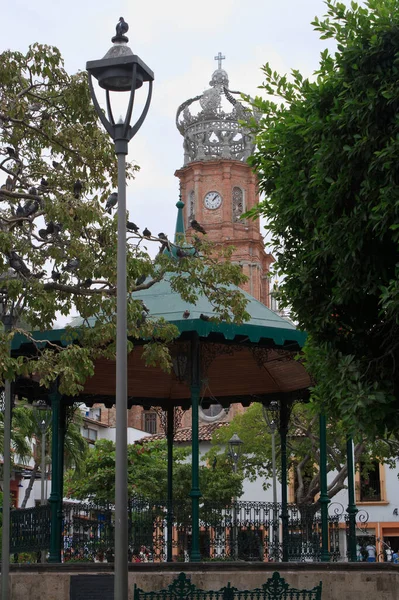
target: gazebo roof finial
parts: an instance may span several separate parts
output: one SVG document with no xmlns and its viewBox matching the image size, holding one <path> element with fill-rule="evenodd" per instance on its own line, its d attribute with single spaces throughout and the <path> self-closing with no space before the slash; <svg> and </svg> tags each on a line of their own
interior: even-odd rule
<svg viewBox="0 0 399 600">
<path fill-rule="evenodd" d="M 176 205 L 178 210 L 176 224 L 174 240 L 175 244 L 180 245 L 186 242 L 186 239 L 184 223 L 183 209 L 185 205 L 182 199 L 181 186 L 180 184 L 179 195 L 179 199 Z"/>
</svg>

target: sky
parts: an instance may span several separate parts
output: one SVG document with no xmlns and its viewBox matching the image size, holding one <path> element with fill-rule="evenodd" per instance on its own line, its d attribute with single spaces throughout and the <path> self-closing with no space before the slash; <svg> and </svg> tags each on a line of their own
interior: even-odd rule
<svg viewBox="0 0 399 600">
<path fill-rule="evenodd" d="M 0 40 L 0 51 L 8 49 L 24 51 L 34 42 L 58 46 L 64 58 L 66 70 L 70 73 L 85 69 L 86 61 L 102 58 L 109 49 L 118 19 L 122 15 L 129 25 L 129 46 L 155 73 L 152 104 L 145 122 L 129 145 L 129 159 L 141 166 L 134 181 L 129 182 L 127 201 L 130 218 L 142 228 L 147 227 L 155 234 L 161 231 L 171 235 L 174 229 L 178 196 L 178 180 L 174 175 L 175 170 L 183 166 L 182 138 L 175 126 L 176 108 L 186 100 L 201 93 L 208 88 L 212 73 L 218 67 L 214 58 L 220 50 L 224 56 L 223 67 L 229 74 L 230 89 L 254 95 L 261 93 L 262 75 L 261 67 L 267 62 L 280 73 L 287 73 L 297 68 L 307 77 L 317 69 L 320 53 L 327 45 L 314 30 L 311 22 L 316 15 L 320 17 L 327 11 L 323 0 L 257 0 L 204 0 L 195 3 L 181 0 L 150 0 L 139 2 L 132 0 L 70 0 L 63 2 L 56 0 L 15 0 L 2 5 L 2 34 Z"/>
</svg>

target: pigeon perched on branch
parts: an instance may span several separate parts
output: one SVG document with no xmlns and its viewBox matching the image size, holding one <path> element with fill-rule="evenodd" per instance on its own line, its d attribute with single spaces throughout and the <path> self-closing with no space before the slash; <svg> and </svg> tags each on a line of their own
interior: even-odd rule
<svg viewBox="0 0 399 600">
<path fill-rule="evenodd" d="M 59 223 L 55 223 L 51 221 L 47 224 L 46 229 L 40 229 L 38 233 L 41 238 L 43 239 L 47 239 L 48 235 L 57 235 L 62 229 L 62 225 Z"/>
<path fill-rule="evenodd" d="M 160 247 L 159 249 L 159 253 L 163 253 L 166 248 L 169 248 L 169 241 L 167 236 L 162 232 L 158 234 L 158 237 L 161 241 L 162 242 Z"/>
<path fill-rule="evenodd" d="M 24 207 L 19 204 L 17 206 L 16 212 L 16 216 L 19 217 L 24 217 L 25 215 Z"/>
<path fill-rule="evenodd" d="M 41 193 L 45 193 L 47 190 L 48 186 L 48 182 L 43 176 L 41 179 L 40 185 L 38 187 L 38 191 Z"/>
<path fill-rule="evenodd" d="M 137 286 L 138 286 L 142 285 L 145 281 L 147 277 L 147 275 L 143 274 L 136 279 L 135 284 Z"/>
<path fill-rule="evenodd" d="M 179 258 L 187 258 L 191 255 L 190 254 L 184 251 L 179 247 L 176 250 L 176 256 Z"/>
<path fill-rule="evenodd" d="M 39 208 L 40 204 L 37 200 L 28 200 L 22 207 L 19 203 L 17 206 L 16 213 L 15 213 L 17 217 L 22 218 L 31 216 L 37 212 Z"/>
<path fill-rule="evenodd" d="M 150 238 L 151 236 L 151 231 L 147 228 L 146 227 L 143 231 L 143 236 L 147 238 Z"/>
<path fill-rule="evenodd" d="M 51 221 L 47 224 L 47 233 L 50 235 L 57 235 L 62 229 L 62 225 L 59 223 L 55 223 Z"/>
<path fill-rule="evenodd" d="M 126 224 L 126 226 L 128 230 L 133 232 L 136 233 L 138 232 L 139 228 L 136 224 L 128 220 Z"/>
<path fill-rule="evenodd" d="M 38 232 L 39 237 L 45 240 L 47 239 L 48 234 L 47 229 L 40 229 Z"/>
<path fill-rule="evenodd" d="M 147 314 L 151 311 L 150 310 L 145 303 L 141 300 L 138 301 L 140 302 L 143 312 L 144 310 Z"/>
<path fill-rule="evenodd" d="M 30 269 L 26 265 L 21 257 L 15 251 L 11 251 L 9 254 L 9 261 L 10 267 L 16 271 L 17 272 L 26 277 L 28 277 L 31 273 Z"/>
<path fill-rule="evenodd" d="M 56 282 L 60 281 L 61 277 L 61 275 L 57 270 L 53 269 L 51 274 L 51 278 Z"/>
<path fill-rule="evenodd" d="M 205 229 L 198 223 L 198 221 L 194 219 L 194 220 L 191 221 L 191 227 L 196 231 L 200 233 L 205 234 L 207 233 Z"/>
<path fill-rule="evenodd" d="M 13 158 L 18 158 L 18 154 L 13 147 L 8 146 L 7 148 L 6 146 L 6 150 L 9 156 Z"/>
<path fill-rule="evenodd" d="M 80 265 L 80 259 L 78 258 L 72 258 L 74 259 L 69 259 L 66 264 L 62 269 L 64 271 L 72 272 L 76 270 Z"/>
<path fill-rule="evenodd" d="M 8 191 L 12 191 L 13 189 L 13 179 L 8 174 L 5 185 L 5 189 Z"/>
<path fill-rule="evenodd" d="M 77 179 L 74 184 L 73 189 L 74 196 L 77 200 L 80 196 L 83 188 L 82 182 L 78 179 Z"/>
<path fill-rule="evenodd" d="M 114 193 L 111 193 L 107 200 L 106 204 L 105 209 L 110 215 L 113 207 L 115 207 L 118 201 L 118 193 L 116 192 L 112 192 Z"/>
<path fill-rule="evenodd" d="M 38 201 L 36 200 L 28 200 L 25 204 L 23 208 L 23 216 L 26 217 L 32 216 L 34 214 L 38 211 L 39 207 L 40 206 Z"/>
</svg>

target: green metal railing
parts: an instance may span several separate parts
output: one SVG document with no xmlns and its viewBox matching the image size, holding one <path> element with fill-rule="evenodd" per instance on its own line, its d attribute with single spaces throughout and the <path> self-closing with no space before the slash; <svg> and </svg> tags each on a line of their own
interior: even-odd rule
<svg viewBox="0 0 399 600">
<path fill-rule="evenodd" d="M 288 561 L 320 561 L 322 548 L 320 512 L 311 507 L 288 504 L 285 535 L 288 544 L 283 549 L 282 507 L 280 503 L 254 502 L 238 502 L 229 505 L 199 502 L 199 547 L 201 560 L 210 561 L 242 560 L 247 561 L 281 561 L 286 556 Z M 135 561 L 166 562 L 169 532 L 169 546 L 172 550 L 172 560 L 186 562 L 191 558 L 192 538 L 191 498 L 184 502 L 152 501 L 140 498 L 129 500 L 129 559 Z M 114 506 L 85 503 L 64 503 L 62 513 L 62 533 L 61 548 L 64 560 L 114 560 Z M 51 520 L 50 505 L 33 508 L 13 510 L 11 514 L 11 553 L 29 552 L 50 549 Z M 345 536 L 345 514 L 341 505 L 332 505 L 328 520 L 328 541 L 330 557 L 333 561 L 344 557 L 345 551 L 341 544 Z"/>
<path fill-rule="evenodd" d="M 10 553 L 29 552 L 48 550 L 50 546 L 50 535 L 51 531 L 50 524 L 51 514 L 49 505 L 44 505 L 33 508 L 12 510 L 11 515 L 10 540 Z"/>
<path fill-rule="evenodd" d="M 289 586 L 278 572 L 274 572 L 272 576 L 261 587 L 250 590 L 239 590 L 231 585 L 230 582 L 219 590 L 204 590 L 196 587 L 184 573 L 180 573 L 179 575 L 167 588 L 154 591 L 146 592 L 134 585 L 134 600 L 321 600 L 322 586 L 322 581 L 318 585 L 311 589 L 297 589 Z"/>
</svg>

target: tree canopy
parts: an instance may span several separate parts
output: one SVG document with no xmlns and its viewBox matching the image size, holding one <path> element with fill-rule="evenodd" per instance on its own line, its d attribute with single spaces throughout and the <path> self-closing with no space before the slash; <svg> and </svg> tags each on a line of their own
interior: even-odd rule
<svg viewBox="0 0 399 600">
<path fill-rule="evenodd" d="M 319 507 L 320 481 L 319 476 L 320 454 L 319 420 L 315 407 L 309 404 L 297 404 L 292 407 L 287 438 L 287 456 L 291 482 L 294 486 L 295 502 L 300 505 L 308 505 L 316 511 Z M 213 436 L 211 449 L 208 457 L 211 464 L 215 456 L 225 455 L 228 441 L 235 432 L 243 442 L 241 464 L 244 476 L 253 481 L 260 478 L 264 480 L 263 489 L 267 489 L 271 486 L 272 469 L 271 433 L 262 413 L 262 404 L 254 403 L 243 413 L 237 414 L 228 426 L 216 430 Z M 347 435 L 343 422 L 330 417 L 327 422 L 327 445 L 328 497 L 331 499 L 342 490 L 346 488 L 347 469 L 346 458 L 346 443 Z M 364 437 L 358 435 L 354 445 L 354 457 L 357 468 L 361 468 L 364 474 L 368 473 L 375 459 L 395 467 L 395 459 L 398 454 L 398 443 L 393 440 L 375 440 L 368 444 Z M 277 430 L 276 437 L 276 454 L 277 476 L 281 482 L 281 470 L 279 436 Z"/>
<path fill-rule="evenodd" d="M 84 469 L 78 474 L 72 469 L 67 472 L 65 490 L 68 497 L 82 500 L 89 499 L 94 502 L 103 503 L 113 503 L 115 496 L 115 443 L 109 440 L 98 440 L 87 456 Z M 158 440 L 128 445 L 128 489 L 129 499 L 136 496 L 157 501 L 166 500 L 167 496 L 167 449 L 166 442 Z M 242 492 L 242 474 L 232 474 L 230 465 L 222 461 L 213 469 L 204 464 L 200 466 L 200 487 L 203 501 L 208 501 L 228 503 L 234 497 L 239 496 Z M 174 452 L 173 481 L 173 494 L 176 501 L 190 501 L 188 495 L 191 488 L 191 464 L 189 460 L 190 449 L 175 447 Z"/>
<path fill-rule="evenodd" d="M 71 76 L 65 71 L 60 53 L 56 48 L 35 43 L 26 53 L 8 51 L 0 54 L 0 176 L 2 183 L 0 191 L 0 297 L 3 313 L 12 311 L 19 319 L 11 333 L 0 332 L 0 377 L 14 378 L 19 375 L 40 374 L 42 384 L 47 385 L 59 377 L 60 391 L 72 395 L 80 390 L 87 376 L 92 375 L 94 359 L 101 355 L 114 358 L 116 321 L 116 261 L 117 223 L 115 194 L 117 163 L 111 140 L 101 128 L 90 99 L 86 74 L 81 72 Z M 246 318 L 244 297 L 229 285 L 244 282 L 239 266 L 229 263 L 230 250 L 217 251 L 209 244 L 197 238 L 194 255 L 189 257 L 182 251 L 179 260 L 173 260 L 161 251 L 171 244 L 167 238 L 140 233 L 149 223 L 136 225 L 129 220 L 127 238 L 128 320 L 129 351 L 136 338 L 148 340 L 144 352 L 148 363 L 158 362 L 164 368 L 170 368 L 170 358 L 165 345 L 177 335 L 177 329 L 166 322 L 149 318 L 142 301 L 135 299 L 135 292 L 149 287 L 167 275 L 173 288 L 190 303 L 203 293 L 212 301 L 216 318 L 241 320 Z M 9 341 L 18 330 L 32 340 L 29 329 L 49 330 L 58 314 L 68 316 L 74 306 L 86 326 L 71 328 L 66 341 L 79 338 L 79 343 L 62 346 L 51 344 L 37 346 L 32 356 L 9 357 Z M 156 260 L 152 260 L 147 249 L 150 243 L 161 244 Z M 137 165 L 127 164 L 126 181 L 132 182 Z"/>
<path fill-rule="evenodd" d="M 322 38 L 336 40 L 336 52 L 321 52 L 320 66 L 311 79 L 305 79 L 299 71 L 293 70 L 291 76 L 279 75 L 267 63 L 263 68 L 265 80 L 261 87 L 269 99 L 256 98 L 255 105 L 262 115 L 257 130 L 257 148 L 251 162 L 259 176 L 261 190 L 266 197 L 252 213 L 266 217 L 272 237 L 278 272 L 283 275 L 280 291 L 282 306 L 289 307 L 293 317 L 309 335 L 305 350 L 307 365 L 316 382 L 313 397 L 329 413 L 345 420 L 348 431 L 367 430 L 371 436 L 386 431 L 399 431 L 399 327 L 398 320 L 399 298 L 399 80 L 398 76 L 399 6 L 395 0 L 369 0 L 360 5 L 354 2 L 349 6 L 328 0 L 326 18 L 312 23 Z"/>
</svg>

